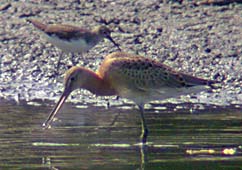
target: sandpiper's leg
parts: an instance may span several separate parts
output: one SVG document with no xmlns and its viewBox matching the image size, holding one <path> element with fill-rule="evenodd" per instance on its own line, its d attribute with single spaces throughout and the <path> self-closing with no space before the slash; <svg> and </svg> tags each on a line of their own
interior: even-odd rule
<svg viewBox="0 0 242 170">
<path fill-rule="evenodd" d="M 83 57 L 82 53 L 78 54 L 78 59 L 77 56 L 74 54 L 76 53 L 71 53 L 71 57 L 72 65 L 75 66 L 79 63 L 79 58 L 82 58 L 83 58 Z M 79 56 L 80 54 L 80 57 Z"/>
<path fill-rule="evenodd" d="M 60 65 L 60 61 L 61 61 L 63 54 L 64 56 L 63 52 L 62 52 L 59 57 L 57 63 L 56 69 L 56 73 L 58 76 Z"/>
<path fill-rule="evenodd" d="M 71 61 L 73 66 L 75 66 L 77 64 L 75 58 L 75 54 L 73 53 L 71 53 Z"/>
<path fill-rule="evenodd" d="M 140 111 L 141 121 L 142 130 L 141 137 L 140 135 L 143 144 L 146 143 L 148 134 L 148 130 L 145 119 L 144 114 L 144 106 L 143 105 L 139 106 L 141 105 L 138 106 Z"/>
</svg>

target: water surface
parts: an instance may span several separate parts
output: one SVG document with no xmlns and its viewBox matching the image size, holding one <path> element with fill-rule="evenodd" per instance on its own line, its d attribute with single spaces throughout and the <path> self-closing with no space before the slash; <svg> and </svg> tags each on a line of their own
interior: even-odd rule
<svg viewBox="0 0 242 170">
<path fill-rule="evenodd" d="M 128 170 L 147 169 L 145 170 L 170 169 L 194 169 L 198 170 L 213 169 L 232 169 L 237 170 L 242 168 L 242 113 L 241 108 L 221 108 L 209 106 L 203 110 L 197 110 L 194 112 L 189 112 L 190 105 L 186 104 L 172 105 L 166 105 L 166 110 L 165 108 L 154 105 L 147 110 L 145 115 L 150 133 L 147 146 L 143 146 L 139 145 L 140 125 L 138 110 L 132 104 L 121 107 L 115 106 L 108 109 L 104 107 L 92 106 L 77 108 L 70 103 L 65 105 L 57 116 L 58 118 L 52 125 L 52 129 L 42 129 L 41 125 L 47 117 L 50 111 L 53 106 L 48 104 L 37 106 L 22 104 L 17 105 L 13 103 L 0 102 L 0 169 L 21 169 L 30 170 L 41 169 L 45 170 L 52 169 L 66 169 L 70 170 L 83 169 L 94 169 L 105 170 L 109 169 Z"/>
</svg>

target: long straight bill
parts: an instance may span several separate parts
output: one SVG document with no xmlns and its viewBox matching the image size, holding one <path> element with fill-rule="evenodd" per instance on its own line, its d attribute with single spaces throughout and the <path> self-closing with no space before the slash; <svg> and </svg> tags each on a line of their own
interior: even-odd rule
<svg viewBox="0 0 242 170">
<path fill-rule="evenodd" d="M 51 112 L 46 120 L 42 125 L 43 127 L 47 128 L 51 125 L 50 124 L 53 120 L 55 116 L 61 108 L 68 96 L 69 96 L 70 92 L 69 90 L 65 89 L 65 90 L 57 103 L 54 108 Z"/>
</svg>

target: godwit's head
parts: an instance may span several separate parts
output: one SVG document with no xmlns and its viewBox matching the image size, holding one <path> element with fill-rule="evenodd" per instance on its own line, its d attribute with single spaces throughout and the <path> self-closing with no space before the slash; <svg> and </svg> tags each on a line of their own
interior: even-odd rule
<svg viewBox="0 0 242 170">
<path fill-rule="evenodd" d="M 63 91 L 69 91 L 69 93 L 79 88 L 82 88 L 82 85 L 85 83 L 88 76 L 87 74 L 88 70 L 82 67 L 74 66 L 72 67 L 65 73 L 64 84 L 65 90 Z"/>
<path fill-rule="evenodd" d="M 60 109 L 68 97 L 71 93 L 73 91 L 79 88 L 85 88 L 88 82 L 88 77 L 90 77 L 90 71 L 82 67 L 80 67 L 74 66 L 66 72 L 65 78 L 64 81 L 64 90 L 59 100 L 49 115 L 49 116 L 45 122 L 43 124 L 44 127 L 49 127 L 50 123 L 54 120 L 53 119 Z"/>
</svg>

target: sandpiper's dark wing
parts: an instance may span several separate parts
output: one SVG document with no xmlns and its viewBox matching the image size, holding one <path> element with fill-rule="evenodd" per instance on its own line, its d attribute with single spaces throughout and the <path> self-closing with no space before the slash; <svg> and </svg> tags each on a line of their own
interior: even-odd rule
<svg viewBox="0 0 242 170">
<path fill-rule="evenodd" d="M 86 36 L 91 31 L 82 28 L 70 25 L 62 24 L 60 25 L 49 25 L 45 30 L 46 34 L 50 35 L 51 36 L 57 36 L 58 38 L 68 40 L 73 39 L 77 39 L 85 35 Z"/>
<path fill-rule="evenodd" d="M 66 24 L 51 24 L 47 25 L 37 20 L 33 19 L 28 19 L 29 23 L 30 22 L 37 28 L 45 33 L 50 36 L 56 36 L 61 39 L 69 40 L 72 39 L 76 39 L 80 38 L 80 37 L 85 35 L 86 36 L 90 33 L 91 33 L 90 31 L 79 27 Z"/>
</svg>

